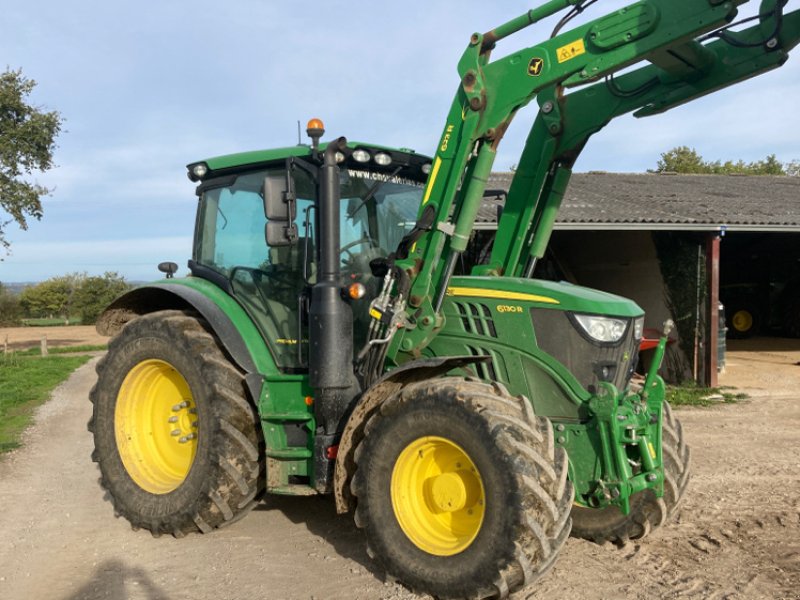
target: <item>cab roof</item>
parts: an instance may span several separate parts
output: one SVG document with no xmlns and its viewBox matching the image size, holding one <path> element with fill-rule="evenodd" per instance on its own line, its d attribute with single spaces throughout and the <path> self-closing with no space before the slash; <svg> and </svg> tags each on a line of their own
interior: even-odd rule
<svg viewBox="0 0 800 600">
<path fill-rule="evenodd" d="M 311 146 L 304 144 L 300 145 L 270 149 L 257 150 L 218 156 L 191 163 L 186 167 L 191 171 L 193 167 L 199 164 L 205 164 L 208 169 L 209 173 L 223 171 L 244 169 L 267 164 L 293 157 L 310 157 L 312 153 Z M 409 166 L 430 163 L 431 159 L 425 155 L 417 154 L 414 150 L 406 148 L 395 148 L 374 144 L 356 141 L 348 141 L 347 148 L 353 150 L 360 148 L 373 151 L 381 151 L 390 154 L 393 158 L 394 167 L 390 166 L 390 170 L 396 168 L 397 164 L 405 164 Z M 328 144 L 327 141 L 319 144 L 320 153 L 324 151 Z M 370 164 L 368 168 L 375 168 L 375 164 Z"/>
</svg>

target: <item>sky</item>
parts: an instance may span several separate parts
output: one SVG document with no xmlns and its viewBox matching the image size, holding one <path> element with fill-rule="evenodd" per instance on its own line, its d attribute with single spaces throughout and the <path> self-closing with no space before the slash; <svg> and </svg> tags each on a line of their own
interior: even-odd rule
<svg viewBox="0 0 800 600">
<path fill-rule="evenodd" d="M 57 167 L 34 178 L 54 192 L 43 201 L 44 217 L 23 231 L 11 224 L 6 230 L 12 253 L 0 257 L 0 282 L 38 281 L 64 273 L 116 271 L 134 282 L 160 278 L 156 265 L 168 259 L 181 265 L 178 275 L 187 274 L 196 205 L 194 186 L 187 178 L 185 164 L 214 155 L 297 144 L 297 120 L 324 119 L 328 137 L 340 137 L 433 153 L 458 82 L 456 65 L 473 31 L 486 31 L 538 5 L 537 0 L 493 2 L 473 0 L 412 0 L 390 3 L 361 0 L 314 2 L 266 0 L 132 2 L 128 1 L 1 0 L 0 55 L 9 69 L 18 69 L 38 83 L 31 102 L 47 110 L 58 110 L 66 121 L 54 156 Z M 626 115 L 593 137 L 575 166 L 576 171 L 642 172 L 654 167 L 661 153 L 681 144 L 693 147 L 707 160 L 757 160 L 774 153 L 782 161 L 800 159 L 800 54 L 782 68 L 661 115 L 639 120 Z M 516 163 L 535 112 L 522 110 L 501 144 L 495 170 L 507 170 Z M 546 39 L 557 19 L 552 18 L 500 42 L 494 56 L 501 56 Z M 600 0 L 573 24 L 603 15 L 630 2 Z M 749 16 L 757 10 L 756 0 L 742 6 L 740 16 Z"/>
</svg>

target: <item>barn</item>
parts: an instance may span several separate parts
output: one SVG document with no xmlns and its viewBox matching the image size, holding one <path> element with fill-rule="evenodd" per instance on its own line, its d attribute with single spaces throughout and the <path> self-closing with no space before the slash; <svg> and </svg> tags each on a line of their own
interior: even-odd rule
<svg viewBox="0 0 800 600">
<path fill-rule="evenodd" d="M 800 337 L 800 177 L 776 176 L 702 175 L 656 173 L 634 174 L 592 172 L 573 175 L 545 259 L 538 264 L 535 276 L 565 280 L 632 298 L 647 312 L 646 327 L 655 332 L 668 317 L 677 323 L 665 366 L 668 378 L 676 382 L 691 377 L 705 385 L 716 385 L 725 337 L 744 337 L 767 334 Z M 513 173 L 494 173 L 487 184 L 489 189 L 478 216 L 473 248 L 485 249 L 490 244 Z"/>
</svg>

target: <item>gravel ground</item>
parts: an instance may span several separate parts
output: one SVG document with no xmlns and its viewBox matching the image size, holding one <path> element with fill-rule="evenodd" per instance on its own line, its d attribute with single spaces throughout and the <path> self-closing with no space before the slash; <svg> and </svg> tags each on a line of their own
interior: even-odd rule
<svg viewBox="0 0 800 600">
<path fill-rule="evenodd" d="M 382 582 L 366 555 L 362 539 L 347 517 L 337 517 L 330 498 L 270 498 L 243 520 L 211 535 L 195 535 L 179 540 L 132 531 L 124 521 L 115 519 L 96 482 L 99 473 L 89 458 L 92 442 L 85 426 L 91 409 L 86 396 L 95 380 L 93 361 L 76 372 L 39 411 L 36 423 L 26 434 L 23 447 L 0 460 L 0 598 L 12 600 L 157 599 L 372 599 L 403 600 L 419 598 L 396 584 Z M 800 599 L 800 387 L 800 344 L 796 341 L 780 341 L 738 348 L 730 354 L 722 384 L 743 386 L 754 396 L 750 401 L 677 411 L 693 451 L 693 479 L 680 517 L 645 540 L 619 549 L 570 539 L 553 571 L 533 587 L 517 594 L 516 598 L 547 599 L 689 598 L 716 599 Z"/>
</svg>

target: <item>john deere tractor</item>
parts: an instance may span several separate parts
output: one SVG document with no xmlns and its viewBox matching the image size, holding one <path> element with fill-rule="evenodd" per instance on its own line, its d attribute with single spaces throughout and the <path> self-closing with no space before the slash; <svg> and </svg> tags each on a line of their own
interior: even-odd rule
<svg viewBox="0 0 800 600">
<path fill-rule="evenodd" d="M 689 453 L 679 423 L 664 400 L 664 383 L 656 373 L 667 337 L 663 337 L 647 377 L 631 383 L 644 322 L 643 311 L 630 300 L 578 286 L 532 279 L 535 265 L 544 252 L 574 163 L 590 136 L 620 114 L 653 115 L 784 64 L 800 30 L 799 12 L 784 14 L 784 0 L 764 0 L 749 27 L 732 27 L 741 0 L 645 0 L 568 30 L 566 25 L 592 1 L 552 0 L 484 34 L 474 33 L 458 65 L 459 85 L 434 156 L 338 138 L 323 142 L 322 122 L 309 122 L 310 144 L 210 158 L 187 165 L 199 199 L 190 277 L 166 279 L 134 290 L 110 305 L 98 328 L 115 336 L 98 368 L 99 379 L 92 393 L 94 454 L 116 513 L 155 534 L 207 533 L 240 519 L 266 494 L 333 495 L 339 513 L 352 512 L 378 568 L 415 590 L 441 597 L 503 597 L 537 580 L 551 567 L 569 535 L 618 544 L 643 537 L 666 522 L 679 506 L 689 479 Z M 540 107 L 508 193 L 490 259 L 466 273 L 462 261 L 497 149 L 516 112 L 535 99 Z M 551 38 L 493 60 L 495 46 L 509 35 L 564 10 Z"/>
</svg>

